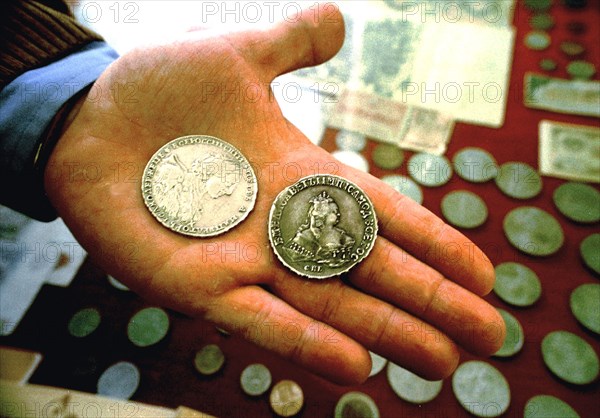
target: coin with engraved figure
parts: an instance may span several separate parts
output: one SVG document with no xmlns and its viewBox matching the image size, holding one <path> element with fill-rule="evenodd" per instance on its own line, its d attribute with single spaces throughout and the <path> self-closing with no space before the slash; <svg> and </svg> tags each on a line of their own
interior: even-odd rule
<svg viewBox="0 0 600 418">
<path fill-rule="evenodd" d="M 272 248 L 281 262 L 297 274 L 311 278 L 322 279 L 342 274 L 367 257 L 373 246 L 377 235 L 377 220 L 373 205 L 367 195 L 356 185 L 341 177 L 323 174 L 305 177 L 283 190 L 276 198 L 271 208 L 269 219 L 269 237 Z"/>
<path fill-rule="evenodd" d="M 144 171 L 142 181 L 142 192 L 145 204 L 158 221 L 166 227 L 178 233 L 198 237 L 210 237 L 226 232 L 243 221 L 254 207 L 257 193 L 257 182 L 255 174 L 247 159 L 236 147 L 220 139 L 204 135 L 191 135 L 178 138 L 161 147 L 151 158 Z"/>
</svg>

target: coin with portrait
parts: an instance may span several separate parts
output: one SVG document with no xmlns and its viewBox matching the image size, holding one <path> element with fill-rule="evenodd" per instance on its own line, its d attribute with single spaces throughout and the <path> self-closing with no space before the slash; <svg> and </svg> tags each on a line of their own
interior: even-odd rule
<svg viewBox="0 0 600 418">
<path fill-rule="evenodd" d="M 217 235 L 229 230 L 243 221 L 254 207 L 257 193 L 257 180 L 253 170 L 245 156 L 234 146 L 220 139 L 205 135 L 189 135 L 172 140 L 159 149 L 151 158 L 144 171 L 142 181 L 142 192 L 145 204 L 160 223 L 175 232 L 198 237 L 207 237 Z"/>
<path fill-rule="evenodd" d="M 273 249 L 280 261 L 297 274 L 308 277 L 321 279 L 338 275 L 348 271 L 367 256 L 373 247 L 377 232 L 377 220 L 373 205 L 366 194 L 355 184 L 343 178 L 332 175 L 319 174 L 305 177 L 283 190 L 276 198 L 271 208 L 269 219 L 269 238 Z"/>
</svg>

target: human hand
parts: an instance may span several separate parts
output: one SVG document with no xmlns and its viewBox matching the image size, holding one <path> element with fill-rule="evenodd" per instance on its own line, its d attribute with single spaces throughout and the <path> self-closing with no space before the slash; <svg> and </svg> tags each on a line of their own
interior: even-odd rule
<svg viewBox="0 0 600 418">
<path fill-rule="evenodd" d="M 283 23 L 268 29 L 221 35 L 210 31 L 191 32 L 179 41 L 135 50 L 121 57 L 96 81 L 87 100 L 82 101 L 52 154 L 44 176 L 48 196 L 75 236 L 99 265 L 144 297 L 156 303 L 196 317 L 205 318 L 331 380 L 346 384 L 364 381 L 371 369 L 367 348 L 427 378 L 439 379 L 450 375 L 458 363 L 457 343 L 476 354 L 489 355 L 498 349 L 504 338 L 504 324 L 494 308 L 478 297 L 492 290 L 494 271 L 486 256 L 466 238 L 421 206 L 404 197 L 374 177 L 337 163 L 327 152 L 314 145 L 284 118 L 268 87 L 274 77 L 300 67 L 319 64 L 334 55 L 343 42 L 343 17 L 330 6 L 322 6 L 318 13 L 306 12 L 297 23 Z M 343 279 L 310 280 L 294 275 L 275 258 L 268 243 L 267 224 L 270 207 L 278 193 L 293 182 L 282 169 L 288 162 L 305 170 L 304 175 L 320 172 L 342 176 L 359 185 L 373 201 L 379 220 L 379 236 L 370 255 Z M 225 234 L 210 238 L 191 238 L 174 233 L 157 222 L 144 205 L 141 190 L 141 172 L 153 153 L 170 140 L 190 133 L 216 136 L 235 145 L 252 163 L 258 177 L 258 195 L 255 207 L 246 220 Z M 134 96 L 123 95 L 133 86 Z M 252 97 L 243 92 L 251 85 Z"/>
</svg>

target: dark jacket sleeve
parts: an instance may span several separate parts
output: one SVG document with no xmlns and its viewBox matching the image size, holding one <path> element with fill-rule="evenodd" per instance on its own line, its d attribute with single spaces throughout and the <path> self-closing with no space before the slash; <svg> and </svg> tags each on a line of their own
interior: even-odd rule
<svg viewBox="0 0 600 418">
<path fill-rule="evenodd" d="M 5 0 L 0 3 L 0 90 L 15 78 L 27 71 L 47 64 L 63 57 L 93 41 L 102 39 L 99 35 L 76 22 L 67 5 L 62 1 L 43 0 L 37 1 Z"/>
<path fill-rule="evenodd" d="M 38 220 L 48 221 L 57 217 L 45 193 L 43 185 L 44 171 L 63 122 L 73 104 L 119 55 L 97 35 L 77 23 L 64 3 L 50 0 L 36 1 L 12 1 L 4 2 L 0 2 L 0 108 L 0 203 Z"/>
</svg>

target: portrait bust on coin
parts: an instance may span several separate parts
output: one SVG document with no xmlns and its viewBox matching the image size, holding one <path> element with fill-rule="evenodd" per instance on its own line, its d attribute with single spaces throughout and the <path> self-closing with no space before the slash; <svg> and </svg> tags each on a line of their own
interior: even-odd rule
<svg viewBox="0 0 600 418">
<path fill-rule="evenodd" d="M 190 167 L 186 166 L 176 154 L 172 154 L 157 171 L 155 183 L 156 203 L 162 206 L 175 217 L 189 220 L 190 225 L 194 224 L 202 214 L 205 200 L 209 198 L 217 199 L 223 196 L 231 196 L 240 181 L 236 162 L 226 158 L 224 155 L 212 152 L 207 156 L 194 159 Z"/>
<path fill-rule="evenodd" d="M 323 174 L 318 174 L 302 178 L 282 191 L 275 200 L 272 206 L 269 219 L 269 236 L 271 244 L 280 261 L 297 274 L 311 278 L 326 278 L 341 274 L 349 270 L 367 256 L 372 248 L 377 235 L 377 220 L 373 206 L 367 195 L 355 184 L 338 176 Z"/>
<path fill-rule="evenodd" d="M 341 214 L 337 204 L 325 190 L 310 200 L 311 204 L 306 222 L 300 226 L 295 236 L 288 242 L 284 248 L 292 260 L 297 261 L 309 260 L 325 264 L 329 267 L 338 267 L 350 262 L 349 255 L 356 240 L 342 229 L 337 227 Z"/>
<path fill-rule="evenodd" d="M 257 181 L 251 166 L 241 152 L 230 144 L 217 138 L 205 135 L 190 135 L 173 140 L 158 150 L 148 163 L 144 172 L 142 190 L 145 203 L 151 212 L 163 225 L 179 233 L 201 237 L 213 236 L 227 231 L 245 219 L 254 206 L 257 192 Z"/>
</svg>

